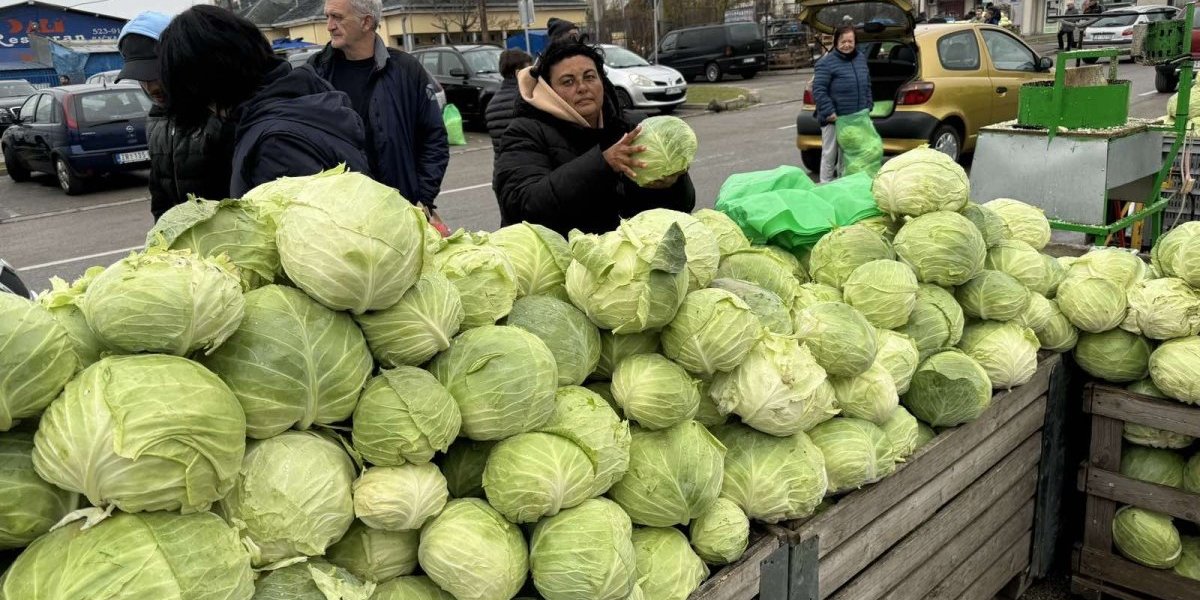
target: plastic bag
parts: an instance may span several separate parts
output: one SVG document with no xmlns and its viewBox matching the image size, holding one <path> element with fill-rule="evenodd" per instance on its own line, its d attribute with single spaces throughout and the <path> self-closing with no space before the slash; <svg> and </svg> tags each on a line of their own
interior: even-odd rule
<svg viewBox="0 0 1200 600">
<path fill-rule="evenodd" d="M 463 120 L 460 111 L 452 104 L 447 104 L 443 111 L 443 118 L 448 138 L 449 145 L 455 146 L 467 144 L 463 127 Z"/>
<path fill-rule="evenodd" d="M 843 176 L 864 172 L 873 178 L 881 166 L 883 155 L 883 141 L 874 128 L 868 109 L 848 115 L 840 115 L 835 122 L 837 142 L 843 154 Z"/>
<path fill-rule="evenodd" d="M 780 190 L 797 189 L 811 189 L 816 185 L 804 170 L 798 167 L 789 165 L 783 165 L 772 170 L 738 173 L 729 176 L 720 188 L 717 200 L 718 204 L 725 200 L 756 194 Z"/>
</svg>

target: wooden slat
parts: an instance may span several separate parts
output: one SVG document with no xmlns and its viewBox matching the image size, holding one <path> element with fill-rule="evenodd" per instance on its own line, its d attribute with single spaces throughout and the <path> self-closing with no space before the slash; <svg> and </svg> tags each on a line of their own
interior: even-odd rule
<svg viewBox="0 0 1200 600">
<path fill-rule="evenodd" d="M 1052 372 L 1048 383 L 1046 416 L 1042 431 L 1042 447 L 1039 466 L 1033 545 L 1031 551 L 1030 570 L 1027 583 L 1047 576 L 1055 559 L 1061 527 L 1061 516 L 1063 485 L 1067 471 L 1066 462 L 1067 440 L 1066 428 L 1067 412 L 1067 386 L 1070 372 L 1060 362 Z"/>
<path fill-rule="evenodd" d="M 883 597 L 889 600 L 910 600 L 926 598 L 929 592 L 953 573 L 981 547 L 996 537 L 1005 526 L 1014 527 L 1013 523 L 1020 522 L 1031 523 L 1034 515 L 1035 504 L 1028 499 L 1014 507 L 1007 495 L 985 513 L 969 528 L 962 531 L 927 560 L 913 563 L 910 575 Z"/>
<path fill-rule="evenodd" d="M 1036 431 L 1042 412 L 1040 402 L 1032 405 L 1009 425 L 1018 425 L 1024 415 L 1032 413 L 1036 420 L 1028 426 L 1035 430 L 1032 436 L 1019 428 L 999 432 L 970 454 L 884 515 L 822 560 L 820 580 L 822 596 L 842 600 L 864 600 L 877 598 L 908 576 L 912 568 L 959 532 L 963 531 L 1000 496 L 1010 489 L 1020 476 L 1034 471 L 1041 446 L 1041 437 Z M 1033 480 L 1020 487 L 1027 488 L 1017 507 L 1034 495 Z M 1016 447 L 1013 438 L 1026 440 Z"/>
<path fill-rule="evenodd" d="M 1011 545 L 994 563 L 959 596 L 959 600 L 992 600 L 1012 580 L 1028 567 L 1033 531 L 1029 531 L 1016 542 Z"/>
<path fill-rule="evenodd" d="M 1011 547 L 1020 540 L 1026 539 L 1031 535 L 1034 501 L 1032 497 L 1027 504 L 1011 519 L 1004 524 L 993 536 L 989 538 L 951 573 L 921 600 L 948 600 L 958 598 Z"/>
<path fill-rule="evenodd" d="M 1093 414 L 1090 453 L 1091 466 L 1112 471 L 1119 471 L 1123 425 L 1121 421 L 1101 415 Z M 1107 549 L 1111 547 L 1112 542 L 1111 523 L 1116 510 L 1116 503 L 1110 500 L 1096 497 L 1089 497 L 1086 505 L 1085 516 L 1084 545 L 1094 548 Z"/>
<path fill-rule="evenodd" d="M 904 498 L 910 495 L 990 436 L 1041 396 L 1047 388 L 1050 374 L 1062 358 L 1054 354 L 1040 364 L 1038 372 L 1030 382 L 1009 392 L 998 394 L 993 398 L 992 405 L 979 419 L 940 436 L 922 448 L 891 476 L 865 489 L 851 493 L 825 512 L 806 521 L 789 524 L 800 538 L 819 537 L 819 552 L 822 557 L 844 542 Z"/>
<path fill-rule="evenodd" d="M 1102 497 L 1123 504 L 1130 504 L 1200 524 L 1200 494 L 1192 493 L 1176 488 L 1159 485 L 1130 478 L 1115 472 L 1097 468 L 1087 468 L 1086 490 L 1090 495 Z"/>
<path fill-rule="evenodd" d="M 1105 583 L 1076 575 L 1071 577 L 1071 593 L 1092 600 L 1147 600 L 1144 596 L 1138 595 Z"/>
<path fill-rule="evenodd" d="M 1080 550 L 1079 565 L 1080 574 L 1144 593 L 1148 596 L 1162 600 L 1200 600 L 1200 582 L 1182 577 L 1170 571 L 1147 568 L 1106 551 L 1085 547 Z"/>
<path fill-rule="evenodd" d="M 731 565 L 725 567 L 707 580 L 688 598 L 692 600 L 750 600 L 758 596 L 761 576 L 761 564 L 773 554 L 781 545 L 780 539 L 771 535 L 765 535 L 750 546 L 741 559 Z"/>
<path fill-rule="evenodd" d="M 1100 415 L 1123 421 L 1127 421 L 1170 431 L 1193 437 L 1200 437 L 1200 410 L 1195 406 L 1169 400 L 1157 399 L 1130 393 L 1124 390 L 1100 385 L 1093 385 L 1088 409 L 1095 415 Z"/>
</svg>

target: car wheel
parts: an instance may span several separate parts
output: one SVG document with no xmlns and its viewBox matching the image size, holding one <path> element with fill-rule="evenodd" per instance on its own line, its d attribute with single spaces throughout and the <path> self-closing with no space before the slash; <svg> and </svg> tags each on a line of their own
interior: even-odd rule
<svg viewBox="0 0 1200 600">
<path fill-rule="evenodd" d="M 945 124 L 941 124 L 934 132 L 930 139 L 930 146 L 934 149 L 942 152 L 952 158 L 956 162 L 960 159 L 962 150 L 962 143 L 961 136 L 955 127 Z"/>
<path fill-rule="evenodd" d="M 9 176 L 15 182 L 25 182 L 30 180 L 31 176 L 29 169 L 22 164 L 11 147 L 5 147 L 3 151 L 4 159 L 4 163 Z"/>
<path fill-rule="evenodd" d="M 67 195 L 77 195 L 83 193 L 84 189 L 84 181 L 75 174 L 66 160 L 61 157 L 55 157 L 54 162 L 55 174 L 61 188 Z"/>
<path fill-rule="evenodd" d="M 633 103 L 629 93 L 622 89 L 617 89 L 616 92 L 618 100 L 619 106 L 622 110 L 627 110 L 633 107 Z"/>
<path fill-rule="evenodd" d="M 1155 84 L 1156 91 L 1160 93 L 1170 93 L 1175 92 L 1178 86 L 1178 78 L 1175 74 L 1172 65 L 1172 69 L 1169 73 L 1156 69 Z"/>
<path fill-rule="evenodd" d="M 809 150 L 803 150 L 800 152 L 802 165 L 811 173 L 818 176 L 820 172 L 822 151 L 819 149 L 811 149 Z"/>
<path fill-rule="evenodd" d="M 753 79 L 757 75 L 757 71 L 746 71 L 741 74 L 742 79 L 747 80 Z"/>
<path fill-rule="evenodd" d="M 720 82 L 723 78 L 723 73 L 718 63 L 711 62 L 706 65 L 704 74 L 705 80 L 711 83 L 715 83 Z"/>
</svg>

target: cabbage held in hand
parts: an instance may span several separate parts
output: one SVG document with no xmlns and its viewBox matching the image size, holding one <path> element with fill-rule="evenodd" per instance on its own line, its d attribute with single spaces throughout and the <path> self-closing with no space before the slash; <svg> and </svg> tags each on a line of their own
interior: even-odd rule
<svg viewBox="0 0 1200 600">
<path fill-rule="evenodd" d="M 1083 370 L 1094 377 L 1116 383 L 1132 382 L 1147 377 L 1152 349 L 1149 342 L 1145 338 L 1121 329 L 1115 329 L 1098 334 L 1086 333 L 1082 334 L 1074 350 L 1075 360 Z"/>
<path fill-rule="evenodd" d="M 439 272 L 424 273 L 417 282 L 409 288 L 397 303 L 386 309 L 355 316 L 375 359 L 385 368 L 423 365 L 437 354 L 449 347 L 451 339 L 459 332 L 465 318 L 462 299 L 457 287 Z"/>
<path fill-rule="evenodd" d="M 908 266 L 893 260 L 875 260 L 860 266 L 853 271 L 843 286 L 843 294 L 845 302 L 859 311 L 874 326 L 884 329 L 892 329 L 906 324 L 916 304 L 918 285 L 915 275 Z"/>
<path fill-rule="evenodd" d="M 40 477 L 64 489 L 84 494 L 94 506 L 114 505 L 125 512 L 160 511 L 203 512 L 233 489 L 245 450 L 246 420 L 236 398 L 218 377 L 191 360 L 165 355 L 137 355 L 105 358 L 78 375 L 44 414 L 35 437 L 34 464 Z"/>
<path fill-rule="evenodd" d="M 628 474 L 612 487 L 608 495 L 628 513 L 633 522 L 642 525 L 661 527 L 686 524 L 706 511 L 721 491 L 726 449 L 705 427 L 694 421 L 687 421 L 669 429 L 658 431 L 638 429 L 633 432 Z"/>
<path fill-rule="evenodd" d="M 645 186 L 667 177 L 679 174 L 687 170 L 694 159 L 698 146 L 697 137 L 689 125 L 683 120 L 677 117 L 664 115 L 645 118 L 639 125 L 641 132 L 631 143 L 635 146 L 644 146 L 645 150 L 633 156 L 646 165 L 634 169 L 635 175 L 634 181 L 640 186 Z"/>
<path fill-rule="evenodd" d="M 796 315 L 794 333 L 811 350 L 818 363 L 829 375 L 839 377 L 854 377 L 863 373 L 874 363 L 877 351 L 875 329 L 855 308 L 843 303 L 830 302 L 813 305 Z"/>
<path fill-rule="evenodd" d="M 538 522 L 530 541 L 530 563 L 534 585 L 545 600 L 627 600 L 636 585 L 636 561 L 632 538 L 632 523 L 623 510 L 609 499 L 588 499 L 580 505 Z"/>
<path fill-rule="evenodd" d="M 407 463 L 425 463 L 432 460 L 436 452 L 446 452 L 461 429 L 461 413 L 455 400 L 443 386 L 428 372 L 414 367 L 401 367 L 393 370 L 385 370 L 368 382 L 355 408 L 353 422 L 353 445 L 366 461 L 379 466 L 397 466 Z"/>
<path fill-rule="evenodd" d="M 926 214 L 909 221 L 895 237 L 894 247 L 899 259 L 911 267 L 920 282 L 948 286 L 962 285 L 974 277 L 982 270 L 987 248 L 982 235 L 973 223 L 958 213 L 941 211 Z"/>
<path fill-rule="evenodd" d="M 738 366 L 758 340 L 762 333 L 762 325 L 749 306 L 733 293 L 718 289 L 702 289 L 689 293 L 674 319 L 663 331 L 662 342 L 665 355 L 689 371 L 701 376 L 710 376 L 718 372 L 727 372 Z"/>
<path fill-rule="evenodd" d="M 353 412 L 361 390 L 374 367 L 362 333 L 347 314 L 331 311 L 294 288 L 270 285 L 245 294 L 246 316 L 232 337 L 208 356 L 202 358 L 203 364 L 223 379 L 238 398 L 246 415 L 247 436 L 264 440 L 292 428 L 307 429 L 315 425 L 328 425 L 348 419 Z"/>
<path fill-rule="evenodd" d="M 809 437 L 823 455 L 830 493 L 844 492 L 860 488 L 864 485 L 878 481 L 894 472 L 897 458 L 892 442 L 880 427 L 866 420 L 843 417 L 838 417 L 816 426 L 809 433 Z"/>
<path fill-rule="evenodd" d="M 982 321 L 966 327 L 959 347 L 985 369 L 994 389 L 1008 390 L 1029 382 L 1037 372 L 1037 355 L 1039 344 L 1035 333 L 1030 329 L 1014 323 L 1003 323 L 992 321 Z"/>
<path fill-rule="evenodd" d="M 732 501 L 752 519 L 769 523 L 774 523 L 811 516 L 827 491 L 828 483 L 823 454 L 805 433 L 784 437 L 771 436 L 738 424 L 731 424 L 714 428 L 714 433 L 727 448 L 721 497 Z"/>
<path fill-rule="evenodd" d="M 1013 199 L 996 199 L 981 205 L 997 214 L 1005 222 L 1013 238 L 1025 242 L 1036 250 L 1041 250 L 1049 242 L 1051 234 L 1049 223 L 1041 209 Z"/>
<path fill-rule="evenodd" d="M 486 326 L 469 330 L 454 340 L 449 349 L 435 358 L 429 369 L 458 403 L 462 418 L 462 434 L 471 439 L 484 441 L 503 439 L 519 433 L 533 430 L 545 423 L 551 416 L 558 375 L 554 357 L 540 339 L 520 328 L 504 326 Z"/>
<path fill-rule="evenodd" d="M 842 288 L 853 272 L 862 265 L 875 261 L 892 259 L 896 257 L 890 244 L 875 232 L 864 226 L 858 224 L 834 229 L 822 237 L 813 247 L 809 257 L 810 273 L 813 281 L 837 288 Z"/>
<path fill-rule="evenodd" d="M 408 203 L 396 190 L 358 173 L 345 173 L 312 179 L 284 209 L 278 225 L 277 241 L 282 265 L 289 279 L 313 298 L 332 309 L 362 314 L 367 311 L 385 309 L 395 304 L 418 279 L 422 269 L 426 228 L 422 212 Z"/>
<path fill-rule="evenodd" d="M 499 229 L 489 236 L 490 242 L 505 253 L 516 277 L 518 296 L 547 295 L 566 300 L 565 273 L 571 261 L 570 250 L 566 240 L 556 232 L 541 225 L 522 222 Z"/>
<path fill-rule="evenodd" d="M 528 296 L 516 300 L 505 324 L 531 332 L 544 342 L 556 361 L 559 386 L 581 385 L 596 368 L 600 357 L 601 344 L 599 331 L 580 310 L 567 302 L 550 296 Z"/>
<path fill-rule="evenodd" d="M 1167 341 L 1152 352 L 1149 361 L 1149 373 L 1155 385 L 1168 396 L 1188 404 L 1200 405 L 1200 380 L 1196 376 L 1198 365 L 1200 365 L 1200 337 L 1193 336 Z"/>
<path fill-rule="evenodd" d="M 247 600 L 256 593 L 249 555 L 234 530 L 213 513 L 185 515 L 154 512 L 138 514 L 117 513 L 93 527 L 84 530 L 82 522 L 71 523 L 40 538 L 16 559 L 0 583 L 0 598 L 25 600 L 57 598 L 130 598 L 162 600 Z"/>
<path fill-rule="evenodd" d="M 67 332 L 43 306 L 14 294 L 0 293 L 0 431 L 9 431 L 16 420 L 36 416 L 52 402 L 75 373 L 79 363 Z"/>
<path fill-rule="evenodd" d="M 206 200 L 190 196 L 187 201 L 172 207 L 162 215 L 147 235 L 146 246 L 162 245 L 175 250 L 189 250 L 198 256 L 214 256 L 225 254 L 239 270 L 244 289 L 251 290 L 265 284 L 273 282 L 281 267 L 276 241 L 276 223 L 267 217 L 264 205 L 246 200 Z"/>
<path fill-rule="evenodd" d="M 967 204 L 969 196 L 969 180 L 964 169 L 946 154 L 925 146 L 904 153 L 886 162 L 878 172 L 872 186 L 872 192 L 879 207 L 884 211 L 894 216 L 900 215 L 917 216 L 936 211 L 958 211 Z"/>
<path fill-rule="evenodd" d="M 459 600 L 507 600 L 515 596 L 525 582 L 529 569 L 529 557 L 524 537 L 518 527 L 507 521 L 485 502 L 477 499 L 452 500 L 443 512 L 422 530 L 419 557 L 421 568 L 436 584 Z"/>
<path fill-rule="evenodd" d="M 672 320 L 688 292 L 689 282 L 684 232 L 678 224 L 671 224 L 657 244 L 647 244 L 623 223 L 620 229 L 600 235 L 573 235 L 570 244 L 574 259 L 567 271 L 567 292 L 573 304 L 583 310 L 594 324 L 617 334 L 637 333 L 662 327 Z"/>
<path fill-rule="evenodd" d="M 763 432 L 779 436 L 787 436 L 804 431 L 836 414 L 834 389 L 826 380 L 826 372 L 817 362 L 808 348 L 789 336 L 771 335 L 767 336 L 754 347 L 742 364 L 729 373 L 721 373 L 714 378 L 709 394 L 721 414 L 735 414 L 741 418 L 742 422 Z"/>
<path fill-rule="evenodd" d="M 975 420 L 989 407 L 992 397 L 992 384 L 987 373 L 980 364 L 966 354 L 956 350 L 950 350 L 935 354 L 924 361 L 915 373 L 909 390 L 902 398 L 903 405 L 915 416 L 922 421 L 936 427 L 951 427 Z"/>
<path fill-rule="evenodd" d="M 244 315 L 242 291 L 236 270 L 224 257 L 201 258 L 185 250 L 166 250 L 153 249 L 141 254 L 133 254 L 107 268 L 90 283 L 81 307 L 88 324 L 105 346 L 124 353 L 149 352 L 184 356 L 199 350 L 210 351 L 219 346 L 236 330 Z"/>
</svg>

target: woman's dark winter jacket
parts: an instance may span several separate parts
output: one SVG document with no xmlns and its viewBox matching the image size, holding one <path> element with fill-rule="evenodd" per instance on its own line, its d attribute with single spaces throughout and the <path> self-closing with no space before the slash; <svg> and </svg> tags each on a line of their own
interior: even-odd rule
<svg viewBox="0 0 1200 600">
<path fill-rule="evenodd" d="M 498 154 L 500 147 L 500 138 L 510 123 L 516 116 L 516 102 L 519 97 L 519 93 L 516 76 L 503 81 L 499 90 L 494 94 L 486 108 L 485 117 L 489 133 L 491 137 L 494 152 Z"/>
<path fill-rule="evenodd" d="M 816 105 L 816 119 L 820 125 L 826 125 L 829 117 L 847 115 L 872 108 L 873 103 L 867 59 L 864 53 L 856 51 L 848 55 L 836 50 L 828 53 L 818 61 L 814 69 L 813 94 Z"/>
<path fill-rule="evenodd" d="M 201 129 L 191 130 L 181 129 L 156 107 L 151 112 L 147 121 L 149 151 L 151 159 L 149 185 L 152 213 L 156 220 L 171 207 L 186 201 L 189 193 L 204 199 L 220 200 L 230 197 L 231 158 L 233 151 L 235 124 L 215 116 L 210 117 Z"/>
<path fill-rule="evenodd" d="M 236 110 L 237 125 L 230 190 L 230 196 L 238 197 L 260 184 L 285 176 L 302 176 L 311 175 L 344 163 L 353 171 L 370 174 L 369 163 L 364 149 L 365 141 L 361 119 L 352 107 L 348 95 L 335 90 L 308 66 L 292 69 L 288 62 L 282 61 L 265 76 L 263 88 Z"/>
<path fill-rule="evenodd" d="M 580 124 L 577 113 L 564 113 L 563 108 L 545 100 L 554 93 L 544 81 L 536 80 L 525 70 L 519 75 L 521 96 L 517 101 L 517 116 L 502 135 L 494 169 L 493 188 L 498 198 L 503 226 L 524 221 L 543 225 L 565 236 L 574 228 L 590 234 L 615 230 L 620 220 L 652 208 L 664 208 L 690 212 L 695 204 L 694 187 L 688 174 L 681 175 L 672 187 L 660 190 L 643 188 L 610 167 L 601 154 L 634 128 L 622 116 L 618 107 L 604 102 L 602 128 L 591 128 Z"/>
</svg>

